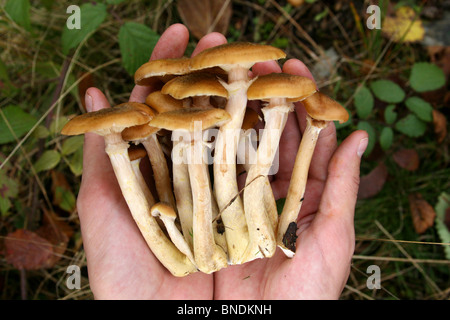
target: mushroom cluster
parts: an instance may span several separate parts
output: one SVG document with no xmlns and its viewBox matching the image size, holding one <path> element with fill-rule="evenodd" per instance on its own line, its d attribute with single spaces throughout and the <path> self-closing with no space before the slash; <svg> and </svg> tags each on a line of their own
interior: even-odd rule
<svg viewBox="0 0 450 320">
<path fill-rule="evenodd" d="M 137 225 L 150 250 L 174 276 L 181 277 L 195 272 L 212 273 L 231 265 L 241 264 L 260 258 L 270 258 L 279 246 L 289 258 L 295 254 L 297 224 L 296 220 L 302 204 L 309 166 L 319 132 L 330 121 L 347 122 L 348 114 L 342 106 L 317 90 L 314 81 L 305 77 L 280 73 L 276 73 L 250 78 L 250 70 L 255 63 L 286 58 L 281 49 L 266 45 L 236 42 L 210 48 L 191 58 L 162 59 L 146 62 L 135 72 L 135 84 L 161 88 L 148 95 L 144 103 L 128 102 L 109 108 L 73 117 L 62 130 L 63 135 L 77 135 L 92 131 L 105 137 L 105 150 L 109 157 L 124 198 Z M 281 136 L 288 116 L 297 101 L 302 101 L 307 112 L 307 126 L 297 153 L 285 206 L 279 216 L 269 180 Z M 147 155 L 152 168 L 155 191 L 150 190 L 139 168 L 140 161 Z M 247 173 L 245 185 L 240 190 L 237 181 L 237 165 L 242 165 Z M 262 102 L 262 118 L 246 105 L 249 100 L 257 100 Z M 257 134 L 252 129 L 258 120 L 264 121 L 264 129 Z"/>
</svg>

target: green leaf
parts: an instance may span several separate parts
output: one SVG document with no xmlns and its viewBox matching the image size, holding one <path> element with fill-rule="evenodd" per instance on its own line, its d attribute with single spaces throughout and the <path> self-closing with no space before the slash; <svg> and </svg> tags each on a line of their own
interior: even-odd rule
<svg viewBox="0 0 450 320">
<path fill-rule="evenodd" d="M 393 142 L 393 139 L 394 135 L 393 130 L 389 127 L 384 127 L 381 132 L 380 135 L 380 140 L 379 138 L 380 145 L 383 150 L 388 150 L 391 146 Z"/>
<path fill-rule="evenodd" d="M 31 30 L 30 17 L 30 4 L 29 0 L 8 0 L 4 8 L 5 11 L 13 21 L 26 30 L 29 31 Z"/>
<path fill-rule="evenodd" d="M 25 112 L 18 106 L 13 105 L 9 105 L 1 109 L 4 116 L 0 115 L 0 144 L 8 143 L 15 141 L 14 135 L 19 139 L 33 127 L 37 120 L 35 117 Z M 5 117 L 9 125 L 8 126 L 4 119 Z M 13 134 L 10 130 L 9 126 L 12 128 Z"/>
<path fill-rule="evenodd" d="M 371 113 L 374 106 L 374 99 L 372 94 L 369 89 L 365 86 L 362 86 L 357 92 L 354 97 L 354 102 L 358 116 L 359 118 L 363 119 L 367 119 L 368 117 Z"/>
<path fill-rule="evenodd" d="M 376 133 L 373 127 L 369 122 L 365 121 L 360 121 L 357 126 L 358 131 L 359 130 L 363 130 L 367 132 L 369 138 L 368 145 L 364 154 L 366 156 L 370 155 L 375 145 L 376 139 Z"/>
<path fill-rule="evenodd" d="M 415 96 L 411 97 L 409 97 L 405 102 L 405 104 L 410 111 L 411 111 L 420 119 L 427 122 L 432 122 L 433 118 L 432 114 L 433 110 L 432 106 L 427 102 L 419 97 Z"/>
<path fill-rule="evenodd" d="M 445 75 L 442 69 L 434 64 L 426 62 L 420 62 L 414 64 L 411 70 L 410 79 L 409 79 L 411 87 L 418 92 L 422 92 L 434 90 L 441 88 L 446 82 Z"/>
<path fill-rule="evenodd" d="M 79 176 L 82 174 L 83 166 L 83 148 L 78 148 L 80 149 L 76 150 L 74 154 L 70 157 L 69 162 L 69 167 L 71 171 L 75 176 Z"/>
<path fill-rule="evenodd" d="M 77 46 L 87 37 L 98 28 L 105 19 L 107 15 L 106 6 L 101 3 L 92 4 L 90 3 L 86 3 L 80 6 L 80 29 L 68 29 L 66 25 L 64 27 L 61 40 L 62 42 L 62 50 L 64 54 L 68 54 L 69 50 Z"/>
<path fill-rule="evenodd" d="M 55 189 L 54 196 L 54 200 L 55 204 L 59 206 L 62 209 L 69 212 L 73 211 L 75 207 L 76 199 L 74 195 L 71 190 L 69 190 L 58 185 Z"/>
<path fill-rule="evenodd" d="M 422 136 L 425 132 L 427 128 L 426 123 L 419 119 L 414 115 L 410 114 L 398 121 L 395 125 L 395 129 L 404 134 L 410 137 L 418 137 Z"/>
<path fill-rule="evenodd" d="M 396 106 L 394 105 L 388 105 L 385 110 L 384 113 L 385 122 L 388 124 L 392 124 L 396 121 L 397 117 L 397 112 L 394 110 Z"/>
<path fill-rule="evenodd" d="M 281 198 L 277 200 L 276 199 L 276 203 L 278 215 L 281 215 L 282 212 L 285 204 L 286 199 L 285 198 Z"/>
<path fill-rule="evenodd" d="M 6 217 L 8 214 L 9 209 L 12 207 L 11 202 L 8 198 L 4 198 L 0 197 L 0 212 L 2 217 Z"/>
<path fill-rule="evenodd" d="M 18 194 L 18 189 L 19 189 L 17 181 L 9 177 L 2 171 L 0 171 L 0 198 L 15 198 Z"/>
<path fill-rule="evenodd" d="M 450 243 L 450 231 L 445 223 L 446 214 L 446 210 L 450 207 L 450 194 L 444 192 L 439 195 L 437 204 L 435 206 L 435 210 L 436 214 L 435 223 L 436 229 L 439 237 L 443 243 Z M 444 248 L 446 258 L 450 260 L 450 246 L 446 245 Z"/>
<path fill-rule="evenodd" d="M 370 86 L 375 96 L 380 100 L 389 103 L 398 103 L 402 101 L 405 97 L 405 93 L 401 87 L 392 81 L 388 80 L 376 80 L 371 83 Z"/>
<path fill-rule="evenodd" d="M 49 170 L 55 167 L 59 164 L 61 157 L 60 153 L 54 150 L 46 150 L 36 162 L 34 165 L 36 172 L 40 172 Z"/>
<path fill-rule="evenodd" d="M 120 28 L 118 37 L 119 41 L 120 50 L 122 57 L 122 63 L 127 72 L 132 76 L 140 66 L 149 60 L 150 55 L 154 47 L 159 39 L 159 35 L 151 29 L 145 25 L 134 22 L 127 22 Z"/>
<path fill-rule="evenodd" d="M 75 136 L 67 138 L 63 143 L 61 148 L 61 152 L 63 156 L 69 155 L 75 152 L 79 149 L 83 147 L 84 140 L 84 136 L 82 135 L 78 135 L 80 136 Z"/>
</svg>

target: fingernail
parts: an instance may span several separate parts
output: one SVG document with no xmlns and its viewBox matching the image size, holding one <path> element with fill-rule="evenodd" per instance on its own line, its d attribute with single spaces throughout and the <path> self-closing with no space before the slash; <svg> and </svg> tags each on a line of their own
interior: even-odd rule
<svg viewBox="0 0 450 320">
<path fill-rule="evenodd" d="M 85 100 L 86 108 L 87 112 L 91 112 L 93 107 L 93 101 L 92 97 L 88 94 L 85 95 Z"/>
<path fill-rule="evenodd" d="M 362 157 L 368 145 L 368 138 L 363 138 L 362 140 L 361 138 L 357 151 L 357 153 L 359 157 Z"/>
</svg>

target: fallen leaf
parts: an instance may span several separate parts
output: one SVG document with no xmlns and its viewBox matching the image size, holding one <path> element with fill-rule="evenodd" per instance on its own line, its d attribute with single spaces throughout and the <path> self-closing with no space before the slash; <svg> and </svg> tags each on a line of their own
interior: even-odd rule
<svg viewBox="0 0 450 320">
<path fill-rule="evenodd" d="M 433 117 L 434 131 L 436 135 L 437 141 L 438 143 L 442 143 L 445 138 L 447 135 L 447 120 L 444 114 L 439 111 L 435 109 L 433 109 L 432 114 Z"/>
<path fill-rule="evenodd" d="M 231 0 L 217 0 L 213 1 L 207 0 L 179 0 L 177 3 L 177 9 L 181 18 L 192 34 L 198 39 L 211 32 L 218 32 L 225 35 L 227 31 L 232 13 Z"/>
<path fill-rule="evenodd" d="M 398 7 L 393 16 L 386 16 L 383 22 L 382 31 L 385 36 L 389 37 L 395 42 L 414 42 L 422 40 L 424 38 L 425 32 L 422 22 L 419 18 L 416 18 L 416 14 L 412 8 L 406 6 Z"/>
<path fill-rule="evenodd" d="M 360 184 L 358 194 L 358 199 L 365 199 L 373 197 L 381 191 L 387 179 L 388 175 L 388 171 L 386 166 L 384 163 L 380 163 L 368 174 L 360 178 Z"/>
<path fill-rule="evenodd" d="M 402 168 L 409 171 L 414 171 L 418 169 L 420 163 L 419 156 L 416 150 L 412 149 L 401 149 L 397 151 L 392 155 L 394 161 Z"/>
<path fill-rule="evenodd" d="M 53 251 L 51 243 L 34 232 L 24 229 L 20 229 L 8 234 L 5 239 L 6 261 L 18 269 L 33 270 L 39 269 L 46 266 L 48 260 L 52 257 Z"/>
<path fill-rule="evenodd" d="M 409 194 L 408 200 L 409 199 L 410 208 L 414 227 L 416 232 L 420 234 L 424 233 L 429 227 L 433 226 L 436 215 L 436 213 L 432 206 L 424 199 L 420 193 Z"/>
</svg>

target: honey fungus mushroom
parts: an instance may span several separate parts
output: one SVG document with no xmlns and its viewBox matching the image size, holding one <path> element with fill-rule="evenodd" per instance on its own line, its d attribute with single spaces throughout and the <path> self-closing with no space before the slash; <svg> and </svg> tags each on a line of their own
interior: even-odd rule
<svg viewBox="0 0 450 320">
<path fill-rule="evenodd" d="M 310 78 L 282 73 L 272 73 L 257 78 L 250 86 L 247 93 L 249 100 L 261 100 L 266 102 L 262 109 L 264 115 L 265 125 L 256 154 L 256 162 L 250 166 L 247 177 L 244 192 L 244 209 L 249 232 L 250 241 L 243 258 L 243 262 L 250 261 L 257 258 L 271 257 L 275 252 L 277 246 L 273 221 L 277 216 L 277 211 L 267 212 L 264 200 L 264 192 L 269 192 L 265 186 L 269 172 L 272 166 L 283 130 L 289 113 L 293 111 L 293 101 L 300 101 L 316 92 L 316 85 Z M 275 210 L 273 205 L 270 210 Z"/>
<path fill-rule="evenodd" d="M 243 203 L 239 193 L 236 175 L 236 158 L 241 128 L 247 104 L 247 89 L 251 82 L 249 78 L 249 70 L 255 63 L 283 58 L 287 55 L 281 50 L 272 46 L 241 42 L 233 42 L 206 49 L 190 59 L 190 71 L 200 70 L 208 68 L 219 67 L 227 72 L 227 82 L 223 85 L 228 91 L 228 98 L 225 109 L 231 115 L 231 120 L 220 127 L 216 138 L 213 170 L 214 174 L 214 190 L 221 215 L 226 230 L 229 258 L 231 264 L 239 263 L 247 247 L 249 235 L 246 223 Z"/>
<path fill-rule="evenodd" d="M 306 117 L 307 125 L 302 137 L 297 153 L 286 199 L 281 215 L 280 214 L 277 230 L 277 244 L 288 257 L 294 257 L 296 246 L 297 218 L 302 205 L 309 169 L 316 144 L 321 130 L 325 128 L 330 121 L 338 121 L 342 123 L 347 121 L 349 117 L 348 112 L 337 102 L 321 92 L 317 92 L 302 101 L 307 113 Z"/>
<path fill-rule="evenodd" d="M 212 196 L 208 170 L 204 164 L 205 150 L 206 150 L 202 136 L 203 131 L 215 126 L 219 126 L 230 120 L 229 114 L 222 109 L 208 109 L 186 108 L 159 114 L 151 120 L 150 125 L 155 127 L 162 128 L 175 132 L 182 133 L 185 140 L 184 144 L 188 161 L 189 180 L 191 185 L 191 190 L 193 198 L 193 235 L 194 259 L 199 270 L 205 273 L 212 273 L 228 266 L 228 261 L 225 250 L 216 244 L 214 236 L 212 218 Z"/>
<path fill-rule="evenodd" d="M 154 217 L 150 213 L 151 208 L 149 202 L 141 188 L 133 170 L 128 153 L 129 145 L 122 138 L 121 132 L 128 127 L 148 123 L 152 117 L 147 113 L 148 106 L 133 102 L 129 102 L 117 106 L 83 114 L 72 118 L 63 128 L 61 132 L 64 135 L 77 135 L 92 132 L 103 136 L 105 141 L 105 150 L 109 158 L 123 196 L 130 210 L 131 214 L 143 237 L 150 249 L 157 258 L 174 276 L 182 277 L 198 270 L 183 253 L 179 251 L 171 241 L 167 238 Z"/>
</svg>

